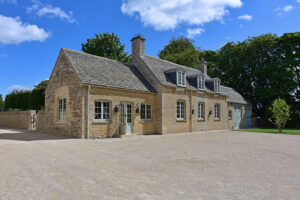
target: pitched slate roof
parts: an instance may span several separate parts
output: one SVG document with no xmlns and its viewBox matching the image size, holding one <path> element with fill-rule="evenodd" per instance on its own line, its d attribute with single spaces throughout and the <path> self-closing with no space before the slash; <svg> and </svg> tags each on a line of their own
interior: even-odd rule
<svg viewBox="0 0 300 200">
<path fill-rule="evenodd" d="M 185 71 L 187 77 L 191 77 L 197 75 L 203 75 L 203 73 L 199 70 L 184 66 L 173 63 L 165 60 L 154 57 L 147 55 L 145 55 L 141 57 L 141 58 L 148 67 L 159 81 L 162 85 L 177 87 L 176 82 L 173 81 L 168 75 L 168 73 L 173 71 L 177 69 L 181 69 Z M 233 88 L 227 87 L 221 85 L 220 88 L 220 94 L 224 95 L 229 97 L 228 98 L 229 102 L 236 103 L 247 104 L 246 100 L 235 90 Z M 198 90 L 195 84 L 192 84 L 188 79 L 186 88 L 194 90 Z M 209 87 L 207 82 L 206 85 L 205 91 L 209 93 L 214 93 L 213 88 Z M 208 76 L 208 75 L 204 78 L 207 80 L 212 81 L 213 79 Z"/>
<path fill-rule="evenodd" d="M 224 86 L 220 86 L 220 92 L 225 95 L 228 96 L 228 101 L 232 103 L 248 104 L 248 102 L 242 97 L 243 96 L 239 94 L 235 89 L 228 87 Z"/>
<path fill-rule="evenodd" d="M 168 86 L 172 86 L 177 87 L 176 83 L 169 78 L 167 74 L 172 70 L 181 69 L 185 71 L 187 77 L 192 76 L 198 74 L 198 75 L 203 74 L 200 70 L 195 69 L 181 65 L 174 63 L 148 55 L 145 55 L 141 57 L 141 58 L 148 67 L 152 72 L 156 78 L 160 81 L 161 84 Z M 196 85 L 190 84 L 188 80 L 187 83 L 187 88 L 190 89 L 196 90 L 198 89 L 194 86 Z"/>
<path fill-rule="evenodd" d="M 63 48 L 63 51 L 69 60 L 80 80 L 84 84 L 116 88 L 124 89 L 141 91 L 146 92 L 156 92 L 154 88 L 148 83 L 144 77 L 137 69 L 134 65 L 126 64 L 121 63 L 116 61 L 101 57 L 92 55 L 85 53 Z"/>
</svg>

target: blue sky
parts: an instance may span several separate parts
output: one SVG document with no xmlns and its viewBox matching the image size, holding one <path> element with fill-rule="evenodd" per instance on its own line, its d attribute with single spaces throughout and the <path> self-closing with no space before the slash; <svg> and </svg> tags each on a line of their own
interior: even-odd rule
<svg viewBox="0 0 300 200">
<path fill-rule="evenodd" d="M 31 88 L 39 82 L 49 78 L 55 63 L 61 47 L 77 50 L 81 50 L 81 43 L 85 42 L 87 38 L 92 37 L 95 33 L 114 32 L 118 34 L 121 40 L 126 46 L 126 51 L 131 52 L 130 38 L 137 33 L 142 33 L 146 38 L 146 53 L 155 56 L 167 44 L 171 37 L 186 36 L 195 40 L 196 45 L 204 49 L 216 50 L 229 41 L 241 41 L 250 36 L 255 36 L 266 33 L 274 33 L 280 35 L 284 33 L 300 31 L 300 0 L 150 0 L 113 0 L 93 1 L 49 0 L 45 1 L 31 0 L 0 0 L 0 94 L 5 95 L 13 89 Z"/>
</svg>

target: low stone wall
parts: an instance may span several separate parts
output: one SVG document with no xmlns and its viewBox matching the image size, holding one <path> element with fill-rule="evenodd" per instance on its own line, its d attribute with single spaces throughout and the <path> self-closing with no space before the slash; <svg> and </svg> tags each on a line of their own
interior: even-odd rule
<svg viewBox="0 0 300 200">
<path fill-rule="evenodd" d="M 35 128 L 35 123 L 34 125 L 35 120 L 35 116 L 36 112 L 34 111 L 10 111 L 8 112 L 0 112 L 0 127 L 16 128 L 19 129 L 34 130 Z"/>
</svg>

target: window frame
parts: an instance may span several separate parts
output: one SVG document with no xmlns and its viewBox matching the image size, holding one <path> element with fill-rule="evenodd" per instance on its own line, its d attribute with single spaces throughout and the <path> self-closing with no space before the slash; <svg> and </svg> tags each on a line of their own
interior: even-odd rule
<svg viewBox="0 0 300 200">
<path fill-rule="evenodd" d="M 94 102 L 93 113 L 94 111 L 93 116 L 93 122 L 110 122 L 111 120 L 111 102 L 106 100 L 95 100 Z M 100 113 L 96 113 L 96 103 L 101 103 L 99 108 L 101 109 Z M 108 103 L 108 113 L 105 113 L 104 112 L 104 103 Z M 100 114 L 100 119 L 96 119 L 96 115 Z M 104 119 L 105 114 L 106 115 L 108 114 L 108 119 Z"/>
<path fill-rule="evenodd" d="M 176 79 L 177 85 L 182 87 L 186 87 L 186 74 L 183 70 L 180 70 L 176 71 Z"/>
<path fill-rule="evenodd" d="M 221 111 L 219 110 L 221 109 L 220 104 L 216 103 L 218 104 L 215 104 L 214 109 L 214 119 L 216 120 L 220 120 Z"/>
<path fill-rule="evenodd" d="M 178 100 L 176 103 L 176 120 L 180 121 L 184 121 L 185 119 L 186 114 L 185 113 L 185 101 L 183 100 Z M 182 105 L 178 107 L 178 103 L 182 103 Z M 179 110 L 177 109 L 180 108 Z M 178 116 L 179 113 L 179 118 Z"/>
<path fill-rule="evenodd" d="M 215 79 L 214 82 L 214 92 L 216 93 L 220 93 L 220 80 L 219 79 Z"/>
<path fill-rule="evenodd" d="M 205 90 L 205 80 L 204 76 L 199 76 L 197 79 L 197 86 L 199 90 Z"/>
<path fill-rule="evenodd" d="M 58 119 L 57 119 L 59 123 L 65 123 L 66 121 L 66 116 L 67 106 L 66 97 L 59 97 L 58 100 Z"/>
<path fill-rule="evenodd" d="M 149 104 L 142 103 L 141 106 L 141 120 L 144 121 L 152 121 L 152 106 L 153 105 Z M 148 118 L 148 108 L 146 107 L 150 106 L 150 118 Z M 143 108 L 145 109 L 144 112 L 145 110 L 144 117 L 144 119 L 142 115 L 143 113 L 143 109 L 142 109 L 144 104 L 145 107 Z"/>
<path fill-rule="evenodd" d="M 199 120 L 203 120 L 201 121 L 205 120 L 205 103 L 203 102 L 198 102 L 198 110 L 197 119 Z M 201 112 L 201 108 L 200 110 L 201 106 L 199 105 L 202 105 L 202 113 Z M 202 118 L 201 115 L 201 113 L 202 114 Z"/>
</svg>

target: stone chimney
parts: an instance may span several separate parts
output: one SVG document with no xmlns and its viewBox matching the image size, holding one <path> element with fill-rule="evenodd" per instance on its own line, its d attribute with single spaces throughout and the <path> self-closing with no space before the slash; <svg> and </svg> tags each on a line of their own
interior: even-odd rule
<svg viewBox="0 0 300 200">
<path fill-rule="evenodd" d="M 133 60 L 140 57 L 140 56 L 144 56 L 145 54 L 145 41 L 146 39 L 140 34 L 136 36 L 135 36 L 131 39 L 132 45 L 132 58 Z"/>
<path fill-rule="evenodd" d="M 201 60 L 199 65 L 199 69 L 202 73 L 203 72 L 204 75 L 207 76 L 207 62 L 205 60 Z"/>
</svg>

